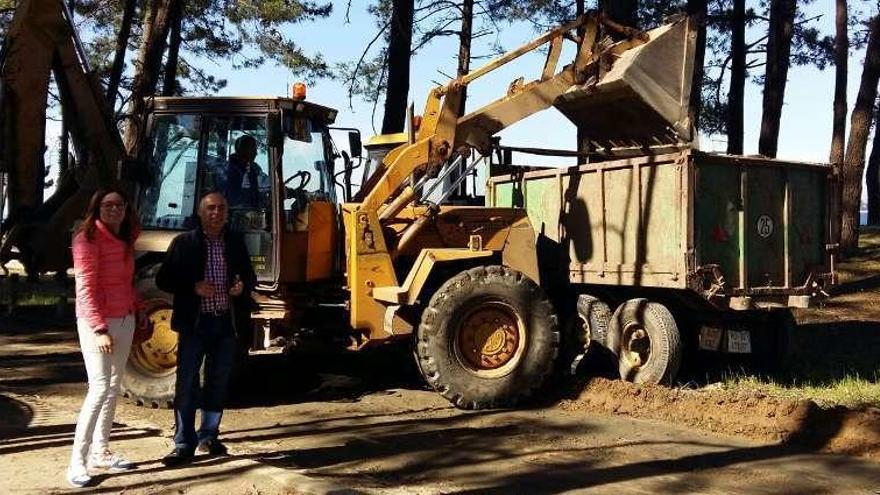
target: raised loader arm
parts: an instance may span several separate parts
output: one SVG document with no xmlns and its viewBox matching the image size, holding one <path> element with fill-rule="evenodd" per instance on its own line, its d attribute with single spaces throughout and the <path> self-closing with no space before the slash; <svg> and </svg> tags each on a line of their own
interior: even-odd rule
<svg viewBox="0 0 880 495">
<path fill-rule="evenodd" d="M 429 208 L 403 232 L 386 228 L 386 223 L 400 211 L 417 200 L 418 192 L 412 185 L 422 174 L 432 175 L 462 147 L 474 148 L 485 154 L 489 152 L 491 136 L 526 117 L 555 105 L 575 123 L 590 122 L 591 105 L 598 109 L 632 106 L 661 128 L 649 127 L 628 134 L 623 130 L 611 136 L 625 139 L 597 141 L 597 145 L 610 148 L 620 145 L 654 146 L 665 139 L 680 143 L 691 139 L 687 116 L 694 38 L 689 19 L 684 18 L 646 33 L 637 32 L 618 25 L 600 15 L 591 13 L 545 34 L 476 70 L 431 91 L 426 102 L 422 123 L 417 133 L 410 132 L 409 142 L 390 151 L 363 193 L 360 205 L 349 205 L 346 222 L 349 262 L 348 274 L 352 300 L 352 327 L 369 330 L 371 337 L 384 334 L 375 316 L 382 314 L 388 304 L 377 299 L 374 289 L 399 286 L 393 261 L 401 245 L 430 220 L 436 209 Z M 462 89 L 475 80 L 516 59 L 549 44 L 546 61 L 538 78 L 526 84 L 516 80 L 505 96 L 462 117 L 458 118 Z M 574 59 L 557 72 L 563 42 L 567 38 L 577 45 Z M 616 43 L 598 37 L 600 25 L 625 33 L 629 38 Z M 389 312 L 385 311 L 385 334 L 395 324 L 388 322 Z M 599 139 L 606 135 L 597 131 Z M 655 62 L 645 60 L 656 56 Z"/>
<path fill-rule="evenodd" d="M 0 172 L 7 174 L 8 216 L 0 228 L 0 263 L 19 257 L 30 274 L 69 267 L 69 242 L 71 225 L 82 213 L 91 194 L 99 185 L 117 177 L 120 162 L 124 155 L 122 143 L 100 86 L 89 68 L 65 3 L 60 0 L 21 0 L 18 4 L 0 56 Z M 73 145 L 79 159 L 78 167 L 65 176 L 58 176 L 56 192 L 43 202 L 46 113 L 50 77 L 54 74 L 63 111 L 67 118 Z"/>
</svg>

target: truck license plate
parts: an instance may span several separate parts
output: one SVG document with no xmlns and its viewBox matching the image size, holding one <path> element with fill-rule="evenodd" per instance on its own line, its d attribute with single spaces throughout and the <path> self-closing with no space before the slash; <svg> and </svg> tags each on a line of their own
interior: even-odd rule
<svg viewBox="0 0 880 495">
<path fill-rule="evenodd" d="M 751 353 L 750 332 L 746 330 L 727 330 L 727 352 L 744 354 Z"/>
<path fill-rule="evenodd" d="M 718 351 L 721 346 L 721 339 L 723 332 L 721 328 L 705 327 L 706 326 L 700 328 L 699 344 L 699 348 L 703 350 Z"/>
</svg>

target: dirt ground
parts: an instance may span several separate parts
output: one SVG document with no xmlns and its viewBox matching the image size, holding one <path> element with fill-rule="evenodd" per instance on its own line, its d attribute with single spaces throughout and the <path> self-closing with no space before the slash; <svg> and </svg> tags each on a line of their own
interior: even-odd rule
<svg viewBox="0 0 880 495">
<path fill-rule="evenodd" d="M 520 411 L 465 412 L 453 408 L 439 396 L 424 389 L 403 356 L 390 352 L 334 359 L 284 359 L 269 356 L 254 360 L 224 419 L 224 437 L 233 455 L 222 458 L 201 457 L 192 467 L 167 469 L 157 461 L 171 448 L 172 415 L 169 411 L 143 408 L 121 400 L 113 435 L 113 447 L 139 463 L 137 471 L 121 474 L 99 474 L 91 493 L 160 494 L 236 494 L 365 493 L 399 494 L 470 493 L 728 494 L 873 494 L 880 490 L 880 468 L 873 457 L 877 445 L 860 444 L 850 451 L 828 447 L 850 426 L 846 418 L 832 436 L 819 432 L 827 424 L 810 416 L 822 412 L 803 404 L 788 404 L 696 391 L 640 387 L 598 379 L 577 385 L 560 383 L 542 406 Z M 76 412 L 85 393 L 84 372 L 72 329 L 63 319 L 53 326 L 34 314 L 4 319 L 0 333 L 0 466 L 5 494 L 69 493 L 62 478 L 70 450 Z M 869 455 L 865 457 L 816 453 L 826 450 Z M 736 424 L 735 417 L 761 419 Z M 668 411 L 651 420 L 652 411 Z M 871 429 L 880 424 L 873 415 Z"/>
<path fill-rule="evenodd" d="M 345 357 L 254 358 L 223 421 L 225 438 L 233 455 L 223 458 L 202 458 L 187 468 L 165 469 L 158 461 L 171 447 L 173 420 L 170 411 L 142 408 L 122 399 L 113 435 L 115 447 L 140 464 L 131 474 L 100 474 L 90 492 L 138 494 L 451 493 L 628 493 L 774 494 L 880 494 L 880 410 L 870 404 L 850 409 L 723 385 L 724 375 L 744 363 L 711 359 L 692 359 L 676 387 L 639 386 L 584 374 L 573 379 L 559 379 L 535 408 L 517 411 L 464 412 L 455 409 L 435 393 L 425 390 L 406 353 L 383 352 Z M 63 471 L 69 455 L 76 414 L 85 392 L 85 375 L 69 312 L 61 305 L 22 309 L 0 320 L 0 493 L 66 493 Z M 880 346 L 880 232 L 868 232 L 859 256 L 839 266 L 842 282 L 820 308 L 797 312 L 796 359 L 787 370 L 763 378 L 783 387 L 832 384 L 852 375 L 876 384 Z"/>
</svg>

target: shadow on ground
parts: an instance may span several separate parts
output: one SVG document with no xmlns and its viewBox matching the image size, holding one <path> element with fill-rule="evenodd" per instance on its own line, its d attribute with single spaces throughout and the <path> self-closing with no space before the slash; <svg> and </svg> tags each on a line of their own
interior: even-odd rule
<svg viewBox="0 0 880 495">
<path fill-rule="evenodd" d="M 408 418 L 368 423 L 361 418 L 333 418 L 319 422 L 304 418 L 302 423 L 293 423 L 264 430 L 230 431 L 235 443 L 271 440 L 289 440 L 308 435 L 340 434 L 350 439 L 341 443 L 309 448 L 282 449 L 249 457 L 261 462 L 336 482 L 344 486 L 372 489 L 430 486 L 445 493 L 504 494 L 514 493 L 555 494 L 641 480 L 651 482 L 645 492 L 674 494 L 707 492 L 719 487 L 710 470 L 743 467 L 750 463 L 784 461 L 799 455 L 804 451 L 778 445 L 735 448 L 710 442 L 675 441 L 624 441 L 578 448 L 560 440 L 592 435 L 591 421 L 562 424 L 537 417 L 512 416 L 503 410 L 437 418 Z M 817 487 L 814 480 L 794 477 L 784 486 L 763 493 L 835 493 L 826 487 Z M 866 464 L 840 473 L 868 483 L 879 478 L 873 466 Z M 811 468 L 833 471 L 840 460 L 832 457 L 813 458 Z M 726 478 L 726 489 L 736 487 L 739 482 Z M 636 455 L 626 456 L 624 449 L 630 449 Z"/>
<path fill-rule="evenodd" d="M 12 397 L 4 395 L 0 395 L 0 439 L 4 439 L 27 426 L 33 417 L 33 409 L 27 404 Z"/>
<path fill-rule="evenodd" d="M 230 408 L 242 409 L 303 402 L 355 402 L 367 394 L 380 393 L 393 389 L 424 389 L 424 384 L 407 349 L 390 347 L 354 353 L 338 353 L 318 354 L 296 353 L 285 355 L 251 356 L 241 374 L 235 377 L 232 389 Z"/>
</svg>

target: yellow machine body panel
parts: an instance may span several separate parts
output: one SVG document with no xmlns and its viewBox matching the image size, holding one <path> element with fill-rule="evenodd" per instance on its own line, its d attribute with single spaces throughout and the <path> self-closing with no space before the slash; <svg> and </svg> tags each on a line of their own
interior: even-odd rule
<svg viewBox="0 0 880 495">
<path fill-rule="evenodd" d="M 336 205 L 327 201 L 312 201 L 308 207 L 309 223 L 306 259 L 306 280 L 310 281 L 330 278 L 334 273 L 334 262 L 336 251 L 338 224 L 336 218 Z"/>
</svg>

